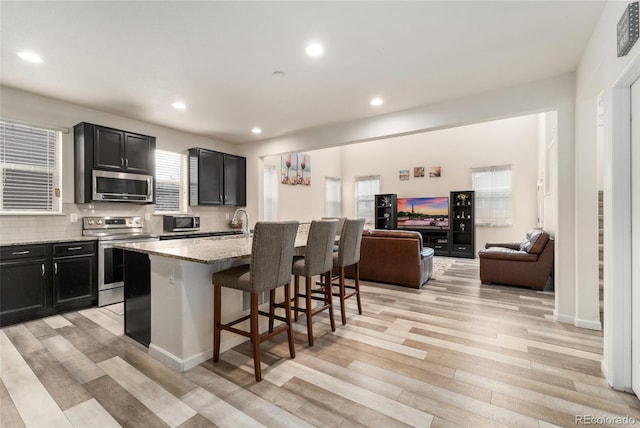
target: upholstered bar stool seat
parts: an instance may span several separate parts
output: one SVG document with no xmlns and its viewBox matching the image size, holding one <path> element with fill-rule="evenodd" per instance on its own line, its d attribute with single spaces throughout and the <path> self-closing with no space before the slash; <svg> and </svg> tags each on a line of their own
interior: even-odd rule
<svg viewBox="0 0 640 428">
<path fill-rule="evenodd" d="M 345 219 L 340 237 L 337 253 L 333 252 L 333 276 L 338 280 L 338 284 L 332 282 L 332 286 L 337 286 L 340 290 L 332 295 L 338 296 L 341 304 L 341 316 L 342 324 L 346 324 L 346 314 L 345 299 L 355 296 L 357 300 L 358 313 L 362 315 L 359 281 L 359 271 L 360 251 L 365 219 L 361 218 L 359 219 Z M 354 266 L 355 269 L 354 282 L 353 286 L 345 284 L 345 268 L 349 266 Z"/>
<path fill-rule="evenodd" d="M 293 308 L 297 319 L 298 312 L 306 313 L 307 330 L 309 346 L 313 346 L 313 336 L 312 317 L 328 309 L 331 328 L 335 332 L 331 286 L 329 278 L 333 264 L 333 248 L 338 224 L 338 220 L 324 220 L 322 221 L 312 221 L 309 232 L 304 257 L 295 257 L 292 268 L 292 272 L 295 277 L 294 287 Z M 319 284 L 320 288 L 312 289 L 312 276 L 321 275 L 325 280 Z M 299 280 L 301 276 L 305 278 L 305 294 L 299 293 Z M 312 308 L 312 300 L 321 301 L 321 305 Z M 299 298 L 303 298 L 305 302 L 305 308 L 299 306 Z"/>
<path fill-rule="evenodd" d="M 274 314 L 259 311 L 258 299 L 261 292 L 274 290 L 283 285 L 285 289 L 285 297 L 290 295 L 291 268 L 298 222 L 289 221 L 287 222 L 259 222 L 255 224 L 250 264 L 230 268 L 213 274 L 212 280 L 214 287 L 214 362 L 219 361 L 221 331 L 225 330 L 251 338 L 253 350 L 255 377 L 257 381 L 261 381 L 260 350 L 260 343 L 282 332 L 287 332 L 291 359 L 296 357 L 291 324 L 290 299 L 285 299 L 286 309 L 284 317 L 275 317 L 285 323 L 263 334 L 259 333 L 258 315 L 263 315 L 272 318 Z M 221 287 L 227 287 L 249 292 L 251 297 L 250 314 L 225 324 L 221 322 Z M 250 318 L 250 331 L 239 330 L 235 325 Z"/>
</svg>

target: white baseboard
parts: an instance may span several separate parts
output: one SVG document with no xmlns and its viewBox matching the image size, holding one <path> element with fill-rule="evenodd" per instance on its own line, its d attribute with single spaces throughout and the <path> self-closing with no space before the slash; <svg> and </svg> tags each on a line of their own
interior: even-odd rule
<svg viewBox="0 0 640 428">
<path fill-rule="evenodd" d="M 602 325 L 600 321 L 583 320 L 581 319 L 576 318 L 574 321 L 574 325 L 577 327 L 593 330 L 597 330 L 598 331 L 602 330 Z"/>
<path fill-rule="evenodd" d="M 151 343 L 149 345 L 149 355 L 154 358 L 160 361 L 171 369 L 182 372 L 187 371 L 208 360 L 213 358 L 213 349 L 208 349 L 185 359 L 180 358 L 160 347 Z M 248 339 L 242 336 L 232 336 L 234 337 L 229 337 L 221 343 L 221 352 L 224 352 L 248 340 Z"/>
<path fill-rule="evenodd" d="M 556 321 L 564 323 L 573 324 L 574 324 L 574 318 L 575 317 L 561 314 L 559 314 L 554 310 L 553 316 Z"/>
</svg>

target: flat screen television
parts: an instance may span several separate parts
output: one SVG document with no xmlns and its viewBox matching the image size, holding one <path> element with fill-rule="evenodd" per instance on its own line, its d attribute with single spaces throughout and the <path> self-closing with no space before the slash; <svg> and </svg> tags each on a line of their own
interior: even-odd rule
<svg viewBox="0 0 640 428">
<path fill-rule="evenodd" d="M 424 228 L 449 229 L 449 197 L 421 197 L 419 198 L 397 198 L 397 210 L 398 228 Z"/>
</svg>

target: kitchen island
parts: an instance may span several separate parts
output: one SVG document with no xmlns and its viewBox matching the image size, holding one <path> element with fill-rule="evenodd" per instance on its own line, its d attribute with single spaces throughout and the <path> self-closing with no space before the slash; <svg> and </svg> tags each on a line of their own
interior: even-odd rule
<svg viewBox="0 0 640 428">
<path fill-rule="evenodd" d="M 150 333 L 149 354 L 174 369 L 185 371 L 213 357 L 213 296 L 212 273 L 250 262 L 252 239 L 241 236 L 231 236 L 134 243 L 121 245 L 124 250 L 148 255 L 150 264 Z M 222 294 L 223 304 L 221 316 L 223 321 L 237 318 L 248 311 L 248 303 L 244 305 L 243 291 L 223 287 Z M 227 350 L 248 339 L 223 332 L 221 340 L 221 352 Z M 306 235 L 302 226 L 294 245 L 301 251 L 306 244 Z M 261 329 L 266 329 L 268 320 L 261 320 Z M 248 322 L 240 328 L 248 328 Z M 125 298 L 125 313 L 127 309 L 127 302 Z M 125 290 L 127 285 L 125 276 Z"/>
</svg>

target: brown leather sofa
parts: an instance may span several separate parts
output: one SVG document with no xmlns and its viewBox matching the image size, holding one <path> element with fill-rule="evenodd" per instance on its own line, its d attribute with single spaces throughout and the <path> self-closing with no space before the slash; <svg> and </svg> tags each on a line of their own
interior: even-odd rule
<svg viewBox="0 0 640 428">
<path fill-rule="evenodd" d="M 548 279 L 552 273 L 554 257 L 554 240 L 550 238 L 549 234 L 541 229 L 531 229 L 522 242 L 500 243 L 487 243 L 484 249 L 479 251 L 480 267 L 480 279 L 483 284 L 489 284 L 494 283 L 527 287 L 540 290 L 544 289 Z"/>
<path fill-rule="evenodd" d="M 423 246 L 422 236 L 419 232 L 396 230 L 363 230 L 360 257 L 360 279 L 389 283 L 415 288 L 419 288 L 430 279 L 433 271 L 433 249 Z M 347 269 L 346 276 L 353 277 L 354 269 Z"/>
</svg>

